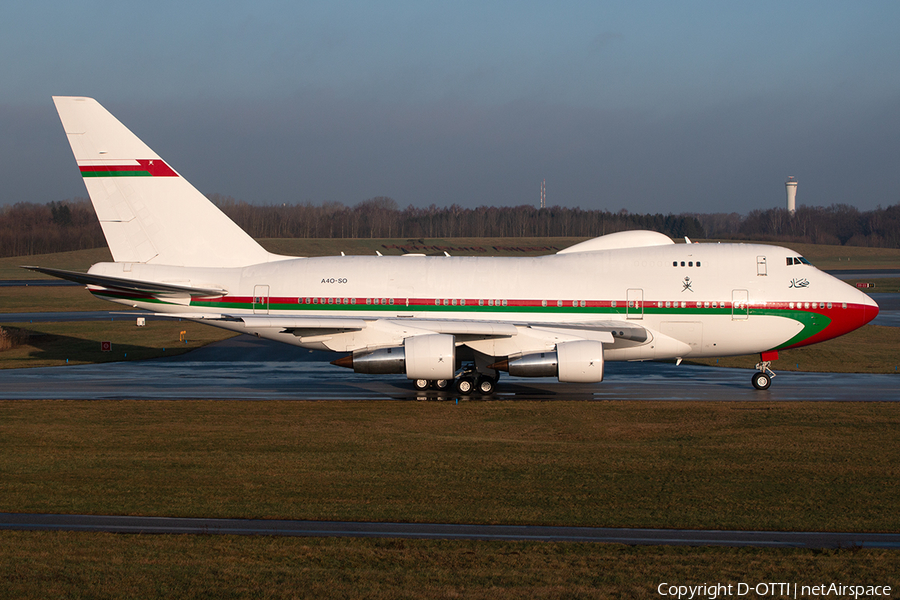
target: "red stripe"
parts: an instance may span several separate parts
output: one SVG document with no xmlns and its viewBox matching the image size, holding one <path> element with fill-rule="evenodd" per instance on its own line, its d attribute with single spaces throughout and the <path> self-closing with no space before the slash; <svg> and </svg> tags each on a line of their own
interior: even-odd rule
<svg viewBox="0 0 900 600">
<path fill-rule="evenodd" d="M 145 172 L 154 177 L 178 177 L 177 173 L 172 170 L 162 159 L 137 159 L 138 165 L 91 165 L 78 167 L 82 173 L 89 172 Z"/>
</svg>

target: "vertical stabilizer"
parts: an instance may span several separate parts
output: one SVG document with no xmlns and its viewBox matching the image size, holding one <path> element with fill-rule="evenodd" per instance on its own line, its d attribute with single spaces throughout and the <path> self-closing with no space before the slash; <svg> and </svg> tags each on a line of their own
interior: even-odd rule
<svg viewBox="0 0 900 600">
<path fill-rule="evenodd" d="M 75 97 L 53 97 L 56 107 L 115 262 L 128 262 L 201 267 L 234 267 L 267 262 L 272 256 L 97 102 L 91 98 Z"/>
</svg>

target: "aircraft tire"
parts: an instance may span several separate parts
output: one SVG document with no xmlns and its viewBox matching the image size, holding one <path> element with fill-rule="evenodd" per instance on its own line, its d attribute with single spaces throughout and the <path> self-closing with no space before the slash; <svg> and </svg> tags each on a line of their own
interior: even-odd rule
<svg viewBox="0 0 900 600">
<path fill-rule="evenodd" d="M 436 380 L 432 383 L 435 390 L 439 391 L 443 391 L 450 387 L 451 383 L 451 380 L 439 379 L 441 380 Z"/>
<path fill-rule="evenodd" d="M 762 372 L 758 372 L 753 374 L 752 379 L 752 383 L 754 387 L 758 390 L 765 390 L 769 388 L 771 384 L 771 377 L 766 373 Z"/>
<path fill-rule="evenodd" d="M 462 377 L 457 380 L 456 384 L 456 388 L 457 392 L 463 395 L 469 395 L 474 391 L 475 387 L 475 383 L 472 378 L 466 377 Z"/>
<path fill-rule="evenodd" d="M 423 391 L 427 390 L 430 386 L 432 382 L 428 380 L 424 379 L 415 379 L 414 382 L 414 386 L 417 391 Z"/>
<path fill-rule="evenodd" d="M 493 394 L 495 390 L 496 383 L 494 379 L 487 377 L 479 377 L 476 383 L 476 389 L 478 393 L 484 395 L 489 396 Z"/>
</svg>

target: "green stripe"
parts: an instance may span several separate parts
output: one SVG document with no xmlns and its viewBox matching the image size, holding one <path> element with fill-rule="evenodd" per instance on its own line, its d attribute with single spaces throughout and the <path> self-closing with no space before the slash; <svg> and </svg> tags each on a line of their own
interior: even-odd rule
<svg viewBox="0 0 900 600">
<path fill-rule="evenodd" d="M 82 174 L 83 178 L 96 177 L 151 177 L 150 171 L 83 171 Z"/>
</svg>

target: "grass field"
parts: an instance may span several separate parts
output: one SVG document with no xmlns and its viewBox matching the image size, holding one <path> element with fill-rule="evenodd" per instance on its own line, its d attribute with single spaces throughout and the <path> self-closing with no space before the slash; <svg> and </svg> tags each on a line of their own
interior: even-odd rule
<svg viewBox="0 0 900 600">
<path fill-rule="evenodd" d="M 579 544 L 276 538 L 220 536 L 134 536 L 103 534 L 0 532 L 0 593 L 9 598 L 137 598 L 142 600 L 180 598 L 370 598 L 374 599 L 463 598 L 494 600 L 530 598 L 565 599 L 642 599 L 658 597 L 657 588 L 662 583 L 688 585 L 748 582 L 796 582 L 809 585 L 836 582 L 900 586 L 900 552 L 880 550 L 831 550 L 634 547 Z M 758 598 L 752 593 L 742 598 Z"/>
<path fill-rule="evenodd" d="M 900 408 L 894 403 L 510 403 L 348 402 L 0 401 L 0 497 L 5 511 L 71 512 L 370 520 L 863 531 L 900 531 L 900 494 L 895 486 L 900 462 Z M 0 532 L 0 595 L 8 597 L 180 597 L 567 598 L 652 598 L 659 583 L 685 584 L 778 581 L 900 584 L 900 552 L 867 550 L 830 551 L 654 547 L 578 544 L 272 538 L 231 536 L 137 536 L 74 533 Z"/>
<path fill-rule="evenodd" d="M 783 530 L 900 531 L 900 492 L 895 484 L 900 466 L 900 406 L 896 403 L 844 403 L 466 402 L 458 404 L 440 402 L 42 401 L 0 401 L 0 496 L 6 511 L 310 519 Z"/>
</svg>

